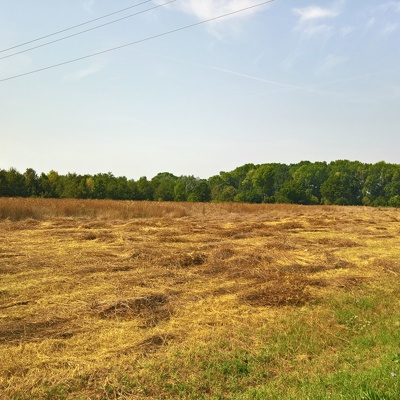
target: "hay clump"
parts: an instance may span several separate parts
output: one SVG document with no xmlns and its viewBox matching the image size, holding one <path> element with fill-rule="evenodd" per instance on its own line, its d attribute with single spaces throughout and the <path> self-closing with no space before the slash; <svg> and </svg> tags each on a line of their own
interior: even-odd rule
<svg viewBox="0 0 400 400">
<path fill-rule="evenodd" d="M 175 254 L 164 256 L 161 260 L 161 265 L 163 266 L 170 267 L 185 268 L 203 265 L 207 260 L 207 254 L 199 252 L 191 252 L 193 253 Z"/>
<path fill-rule="evenodd" d="M 257 286 L 239 295 L 239 300 L 254 307 L 262 307 L 269 306 L 273 307 L 294 306 L 301 306 L 307 303 L 311 300 L 311 295 L 306 289 L 309 283 L 307 279 L 297 276 L 293 280 L 286 277 L 282 279 L 277 279 Z"/>
<path fill-rule="evenodd" d="M 155 326 L 162 322 L 170 319 L 172 313 L 172 309 L 168 297 L 163 294 L 148 294 L 138 298 L 120 300 L 115 302 L 101 305 L 95 305 L 93 308 L 97 309 L 97 313 L 101 319 L 109 319 L 128 320 L 138 318 L 142 320 L 143 324 L 141 327 L 146 328 Z"/>
<path fill-rule="evenodd" d="M 146 354 L 150 354 L 155 352 L 161 348 L 162 347 L 167 345 L 176 338 L 174 335 L 168 334 L 157 334 L 159 335 L 154 335 L 148 338 L 143 341 L 137 346 L 137 351 L 138 349 L 139 353 Z"/>
<path fill-rule="evenodd" d="M 6 343 L 16 345 L 29 342 L 40 342 L 49 338 L 58 339 L 69 339 L 77 333 L 69 326 L 67 319 L 55 318 L 56 319 L 33 322 L 25 322 L 21 321 L 17 323 L 13 321 L 3 325 L 0 329 L 0 343 Z"/>
</svg>

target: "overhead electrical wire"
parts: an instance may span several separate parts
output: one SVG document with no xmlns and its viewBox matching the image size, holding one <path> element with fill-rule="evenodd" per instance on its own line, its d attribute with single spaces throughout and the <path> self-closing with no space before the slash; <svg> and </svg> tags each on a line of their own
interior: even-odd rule
<svg viewBox="0 0 400 400">
<path fill-rule="evenodd" d="M 23 43 L 1 50 L 0 49 L 0 53 L 1 53 L 29 44 L 33 43 L 64 32 L 83 26 L 88 24 L 108 17 L 139 6 L 152 1 L 153 0 L 147 0 L 142 2 L 125 8 L 102 16 L 82 23 L 76 25 L 71 27 L 60 30 L 55 32 Z"/>
<path fill-rule="evenodd" d="M 105 23 L 85 30 L 51 41 L 23 50 L 17 52 L 6 56 L 0 57 L 0 61 L 1 60 L 8 58 L 39 48 L 58 42 L 62 41 L 67 39 L 96 29 L 119 22 L 126 19 L 139 15 L 152 10 L 162 7 L 177 1 L 178 0 L 170 0 L 170 1 L 133 14 Z"/>
<path fill-rule="evenodd" d="M 108 49 L 70 60 L 31 71 L 6 78 L 0 79 L 0 82 L 2 82 L 15 79 L 40 72 L 58 67 L 69 64 L 79 61 L 124 48 L 155 39 L 161 37 L 174 33 L 220 19 L 252 9 L 262 6 L 266 4 L 274 2 L 276 0 L 269 0 L 250 6 L 231 12 L 215 17 L 204 20 L 194 23 L 178 28 L 155 35 L 142 39 L 128 43 Z"/>
</svg>

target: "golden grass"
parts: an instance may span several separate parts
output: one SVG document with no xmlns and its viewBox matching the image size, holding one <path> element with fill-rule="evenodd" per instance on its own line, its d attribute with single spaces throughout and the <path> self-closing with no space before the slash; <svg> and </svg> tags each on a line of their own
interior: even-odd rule
<svg viewBox="0 0 400 400">
<path fill-rule="evenodd" d="M 308 323 L 326 337 L 325 355 L 329 358 L 333 347 L 344 341 L 343 328 L 333 321 L 323 300 L 341 293 L 350 293 L 356 297 L 368 286 L 381 287 L 399 279 L 399 211 L 395 209 L 277 205 L 211 204 L 23 199 L 0 199 L 0 361 L 0 393 L 6 398 L 129 399 L 174 398 L 155 377 L 154 365 L 175 368 L 187 379 L 200 379 L 193 364 L 208 350 L 223 342 L 228 349 L 244 349 L 250 354 L 268 341 L 268 334 L 283 329 L 282 318 L 290 318 L 299 311 L 313 315 Z M 270 366 L 270 378 L 285 373 L 285 364 Z M 309 356 L 300 352 L 293 356 L 300 363 L 307 361 Z M 137 384 L 120 383 L 131 376 Z M 204 397 L 212 396 L 212 388 L 204 389 Z"/>
</svg>

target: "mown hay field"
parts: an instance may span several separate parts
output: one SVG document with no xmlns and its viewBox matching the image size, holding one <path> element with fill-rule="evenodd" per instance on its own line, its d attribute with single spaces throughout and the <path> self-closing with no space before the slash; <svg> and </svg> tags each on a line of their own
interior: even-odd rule
<svg viewBox="0 0 400 400">
<path fill-rule="evenodd" d="M 400 399 L 400 209 L 381 208 L 276 205 L 166 203 L 28 199 L 0 199 L 0 399 L 318 399 Z"/>
</svg>

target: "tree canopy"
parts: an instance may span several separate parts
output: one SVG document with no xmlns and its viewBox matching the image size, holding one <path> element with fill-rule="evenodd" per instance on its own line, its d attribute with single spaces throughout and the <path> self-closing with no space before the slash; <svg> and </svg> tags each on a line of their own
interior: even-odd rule
<svg viewBox="0 0 400 400">
<path fill-rule="evenodd" d="M 296 164 L 269 163 L 265 164 L 246 164 L 229 172 L 223 171 L 207 179 L 202 179 L 191 176 L 176 176 L 168 172 L 159 173 L 150 180 L 144 176 L 137 180 L 130 180 L 125 177 L 115 177 L 111 172 L 92 175 L 80 175 L 73 172 L 62 176 L 55 171 L 39 174 L 30 167 L 22 174 L 14 168 L 0 169 L 0 197 L 35 197 L 58 198 L 101 199 L 133 200 L 215 202 L 278 203 L 385 206 L 400 207 L 400 165 L 387 163 L 383 161 L 373 164 L 362 163 L 358 161 L 337 160 L 329 163 L 303 161 Z"/>
</svg>

